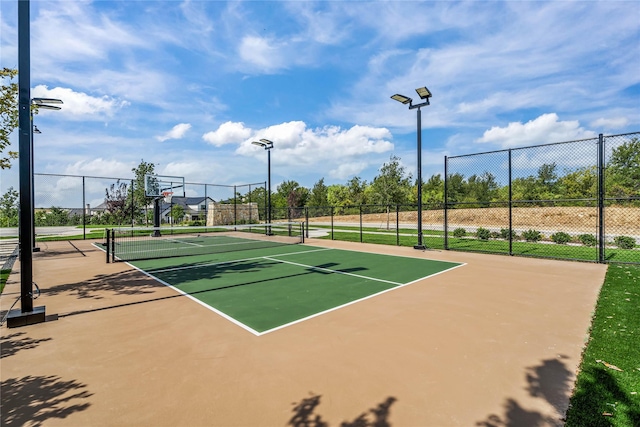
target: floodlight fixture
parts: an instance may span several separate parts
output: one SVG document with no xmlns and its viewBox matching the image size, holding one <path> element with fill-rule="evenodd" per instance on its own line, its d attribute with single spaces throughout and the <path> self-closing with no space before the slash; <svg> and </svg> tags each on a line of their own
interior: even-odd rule
<svg viewBox="0 0 640 427">
<path fill-rule="evenodd" d="M 39 134 L 43 133 L 37 128 L 38 127 L 34 125 L 33 129 L 33 133 L 35 134 Z"/>
<path fill-rule="evenodd" d="M 47 98 L 34 98 L 32 99 L 33 103 L 40 105 L 43 104 L 63 104 L 63 101 L 59 99 Z"/>
<path fill-rule="evenodd" d="M 399 94 L 395 94 L 391 96 L 391 98 L 403 104 L 407 104 L 412 102 L 412 99 L 403 95 Z"/>
<path fill-rule="evenodd" d="M 426 86 L 425 87 L 417 88 L 416 91 L 422 100 L 423 99 L 427 99 L 431 97 L 432 95 L 431 93 Z"/>
</svg>

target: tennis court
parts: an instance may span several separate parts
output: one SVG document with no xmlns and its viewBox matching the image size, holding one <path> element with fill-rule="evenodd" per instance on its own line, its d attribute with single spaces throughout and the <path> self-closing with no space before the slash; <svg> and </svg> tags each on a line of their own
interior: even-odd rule
<svg viewBox="0 0 640 427">
<path fill-rule="evenodd" d="M 254 248 L 247 245 L 246 239 L 224 236 L 222 245 L 242 246 L 245 250 L 201 255 L 131 261 L 132 265 L 146 274 L 178 291 L 256 335 L 267 333 L 415 282 L 463 265 L 457 263 L 298 245 L 284 245 Z M 194 239 L 175 242 L 180 248 L 194 244 L 218 248 L 221 243 L 207 245 L 206 239 L 221 239 L 201 236 Z M 160 244 L 158 239 L 151 241 L 155 248 Z"/>
</svg>

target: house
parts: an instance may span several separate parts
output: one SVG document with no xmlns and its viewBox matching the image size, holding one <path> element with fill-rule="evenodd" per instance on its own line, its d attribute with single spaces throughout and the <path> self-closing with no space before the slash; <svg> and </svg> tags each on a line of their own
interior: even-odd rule
<svg viewBox="0 0 640 427">
<path fill-rule="evenodd" d="M 160 218 L 162 223 L 170 223 L 173 221 L 179 222 L 183 220 L 205 220 L 206 218 L 207 206 L 215 201 L 209 197 L 174 197 L 171 198 L 170 203 L 168 203 L 163 199 L 160 200 Z M 172 220 L 171 217 L 171 211 L 172 207 L 177 205 L 180 206 L 184 209 L 184 218 L 180 221 L 176 218 Z"/>
</svg>

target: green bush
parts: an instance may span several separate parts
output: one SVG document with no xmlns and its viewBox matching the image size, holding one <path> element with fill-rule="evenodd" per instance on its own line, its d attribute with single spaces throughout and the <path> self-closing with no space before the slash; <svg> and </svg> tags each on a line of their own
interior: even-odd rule
<svg viewBox="0 0 640 427">
<path fill-rule="evenodd" d="M 488 229 L 481 227 L 479 227 L 476 231 L 476 237 L 480 240 L 486 241 L 489 240 L 490 235 L 490 231 Z"/>
<path fill-rule="evenodd" d="M 627 236 L 618 236 L 614 238 L 614 243 L 621 249 L 631 249 L 635 248 L 636 242 L 634 238 Z"/>
<path fill-rule="evenodd" d="M 502 228 L 500 231 L 500 237 L 504 239 L 509 239 L 510 237 L 515 240 L 516 239 L 518 239 L 517 233 L 510 229 Z"/>
<path fill-rule="evenodd" d="M 490 234 L 490 238 L 496 239 L 502 236 L 500 234 L 499 232 L 492 231 Z"/>
<path fill-rule="evenodd" d="M 453 236 L 456 237 L 463 237 L 467 234 L 465 229 L 463 228 L 456 228 L 453 232 Z"/>
<path fill-rule="evenodd" d="M 522 236 L 526 241 L 531 242 L 536 242 L 542 239 L 542 236 L 540 232 L 536 230 L 530 229 L 524 232 L 523 232 Z"/>
<path fill-rule="evenodd" d="M 583 234 L 578 236 L 578 238 L 583 245 L 591 247 L 595 246 L 597 244 L 597 240 L 595 236 L 590 234 Z"/>
<path fill-rule="evenodd" d="M 564 232 L 555 232 L 551 237 L 552 241 L 558 244 L 566 244 L 571 241 L 571 236 L 568 234 Z"/>
</svg>

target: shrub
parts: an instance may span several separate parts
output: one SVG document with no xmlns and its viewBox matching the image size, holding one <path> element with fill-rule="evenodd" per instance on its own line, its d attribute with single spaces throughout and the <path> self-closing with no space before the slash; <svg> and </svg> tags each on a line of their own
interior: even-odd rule
<svg viewBox="0 0 640 427">
<path fill-rule="evenodd" d="M 456 228 L 453 232 L 453 236 L 456 237 L 463 237 L 467 234 L 465 229 L 463 228 Z"/>
<path fill-rule="evenodd" d="M 636 242 L 634 238 L 627 236 L 618 236 L 614 238 L 614 243 L 621 249 L 631 249 L 635 248 Z"/>
<path fill-rule="evenodd" d="M 500 231 L 500 237 L 504 239 L 509 239 L 510 237 L 515 240 L 516 239 L 518 238 L 517 233 L 510 229 L 502 228 Z"/>
<path fill-rule="evenodd" d="M 571 241 L 571 236 L 568 234 L 564 232 L 555 232 L 551 237 L 552 241 L 558 244 L 565 244 Z"/>
<path fill-rule="evenodd" d="M 597 242 L 597 240 L 595 236 L 590 234 L 583 234 L 578 236 L 578 238 L 583 245 L 591 247 L 595 246 Z"/>
<path fill-rule="evenodd" d="M 500 237 L 501 237 L 500 233 L 494 231 L 490 233 L 490 238 L 496 239 Z"/>
<path fill-rule="evenodd" d="M 541 240 L 542 236 L 540 232 L 536 230 L 530 229 L 524 232 L 523 232 L 522 236 L 526 241 L 531 242 L 536 242 L 540 240 Z"/>
<path fill-rule="evenodd" d="M 476 232 L 476 236 L 479 240 L 483 240 L 485 241 L 489 240 L 490 235 L 490 231 L 488 229 L 481 227 L 479 227 Z"/>
</svg>

